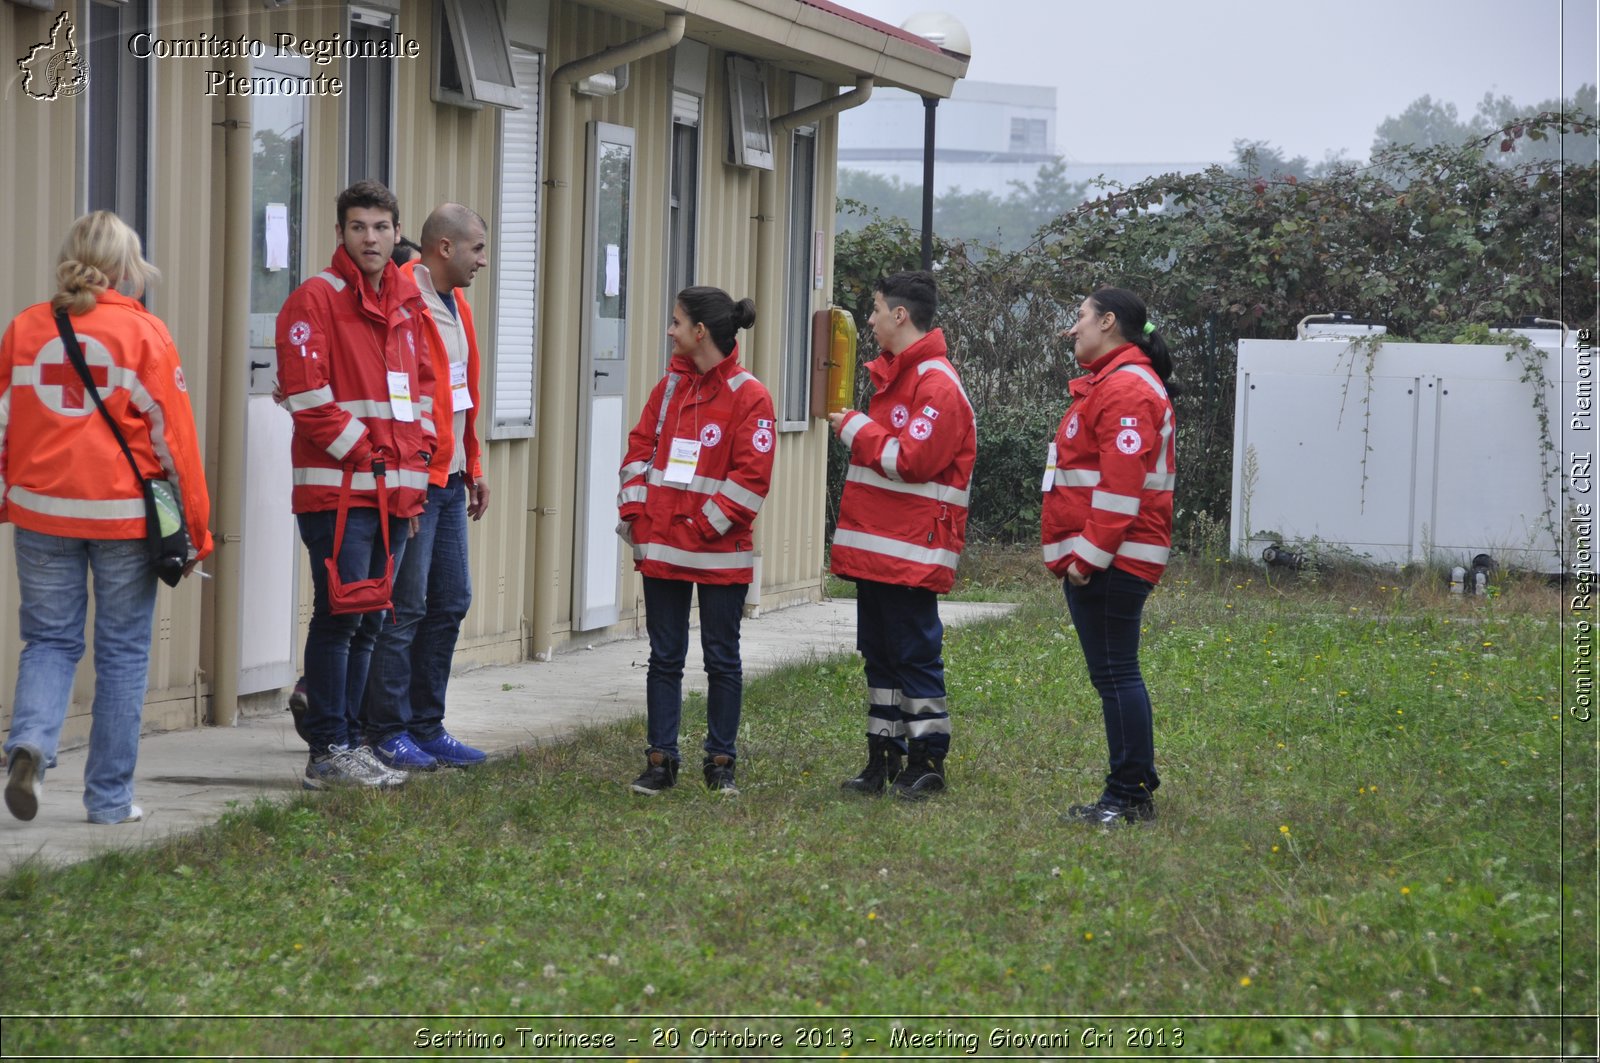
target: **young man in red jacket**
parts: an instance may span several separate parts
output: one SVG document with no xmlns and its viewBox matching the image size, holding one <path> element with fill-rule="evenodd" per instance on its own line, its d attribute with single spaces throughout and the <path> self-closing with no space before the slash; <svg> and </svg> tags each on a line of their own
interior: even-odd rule
<svg viewBox="0 0 1600 1063">
<path fill-rule="evenodd" d="M 442 765 L 464 767 L 482 763 L 487 755 L 452 736 L 443 725 L 446 691 L 461 623 L 472 600 L 466 521 L 480 519 L 489 504 L 489 490 L 482 477 L 481 449 L 475 425 L 479 404 L 479 351 L 472 313 L 463 291 L 486 264 L 486 225 L 479 215 L 458 203 L 444 203 L 427 216 L 420 236 L 420 257 L 401 266 L 401 275 L 414 280 L 426 308 L 422 327 L 427 338 L 426 355 L 434 371 L 433 418 L 439 440 L 430 465 L 427 501 L 394 579 L 394 621 L 379 632 L 363 715 L 364 734 L 379 760 L 393 769 L 427 771 Z"/>
<path fill-rule="evenodd" d="M 931 272 L 896 272 L 877 283 L 870 324 L 882 355 L 866 365 L 876 389 L 866 413 L 848 409 L 828 416 L 851 455 L 831 557 L 832 572 L 857 583 L 858 650 L 863 654 L 868 692 L 868 764 L 843 788 L 878 794 L 892 781 L 897 796 L 917 801 L 946 788 L 943 767 L 950 741 L 937 596 L 951 589 L 965 537 L 969 489 L 976 448 L 975 419 L 939 329 L 932 328 L 938 293 Z"/>
<path fill-rule="evenodd" d="M 293 506 L 311 561 L 315 600 L 305 650 L 307 708 L 296 717 L 296 728 L 311 750 L 302 785 L 309 789 L 343 786 L 387 787 L 405 782 L 406 775 L 383 766 L 361 742 L 358 715 L 382 613 L 334 615 L 331 608 L 326 562 L 332 557 L 342 488 L 348 478 L 350 494 L 343 541 L 335 563 L 342 582 L 384 576 L 391 550 L 399 568 L 412 519 L 421 512 L 428 484 L 428 461 L 437 444 L 432 419 L 433 372 L 424 352 L 423 305 L 414 283 L 390 261 L 399 226 L 398 202 L 380 182 L 361 181 L 344 190 L 337 200 L 339 246 L 328 269 L 297 287 L 278 314 L 276 338 L 279 390 L 292 418 Z M 387 491 L 387 512 L 380 513 L 379 469 Z M 389 552 L 384 549 L 384 524 L 389 532 Z"/>
</svg>

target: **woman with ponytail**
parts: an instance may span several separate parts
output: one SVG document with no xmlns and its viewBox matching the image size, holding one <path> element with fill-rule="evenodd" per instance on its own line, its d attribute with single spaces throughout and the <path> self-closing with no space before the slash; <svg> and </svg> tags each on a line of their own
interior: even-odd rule
<svg viewBox="0 0 1600 1063">
<path fill-rule="evenodd" d="M 63 243 L 56 271 L 58 291 L 50 302 L 30 306 L 11 322 L 0 343 L 0 521 L 12 522 L 20 599 L 21 652 L 9 735 L 4 745 L 8 766 L 4 800 L 16 819 L 31 820 L 37 814 L 46 766 L 53 762 L 70 701 L 76 667 L 85 650 L 84 629 L 92 574 L 95 609 L 94 662 L 95 686 L 83 798 L 90 823 L 138 822 L 144 813 L 132 800 L 158 576 L 149 550 L 144 480 L 164 480 L 182 510 L 191 544 L 185 575 L 210 552 L 209 499 L 186 382 L 167 327 L 137 300 L 158 273 L 143 257 L 138 235 L 111 212 L 97 211 L 76 220 Z M 72 336 L 100 402 L 96 402 L 65 340 Z"/>
<path fill-rule="evenodd" d="M 621 475 L 619 534 L 632 545 L 636 569 L 643 575 L 646 622 L 651 648 L 647 678 L 647 764 L 630 789 L 650 797 L 676 784 L 683 670 L 688 646 L 691 594 L 699 597 L 702 652 L 708 677 L 707 726 L 702 769 L 707 788 L 725 795 L 735 795 L 735 745 L 742 705 L 742 666 L 739 643 L 743 607 L 754 564 L 752 525 L 769 489 L 775 440 L 774 407 L 767 389 L 740 364 L 736 333 L 755 324 L 755 304 L 712 287 L 695 286 L 678 293 L 667 333 L 671 346 L 670 370 L 654 388 L 630 437 Z"/>
<path fill-rule="evenodd" d="M 1160 784 L 1154 764 L 1152 710 L 1138 659 L 1143 604 L 1165 568 L 1170 552 L 1175 471 L 1172 360 L 1164 340 L 1148 321 L 1146 306 L 1136 295 L 1123 289 L 1103 288 L 1083 300 L 1076 323 L 1065 333 L 1085 374 L 1070 382 L 1071 402 L 1048 452 L 1041 534 L 1045 565 L 1063 581 L 1064 593 L 1092 681 L 1101 698 L 1111 766 L 1102 795 L 1092 803 L 1069 807 L 1066 820 L 1111 826 L 1155 819 L 1153 793 Z"/>
</svg>

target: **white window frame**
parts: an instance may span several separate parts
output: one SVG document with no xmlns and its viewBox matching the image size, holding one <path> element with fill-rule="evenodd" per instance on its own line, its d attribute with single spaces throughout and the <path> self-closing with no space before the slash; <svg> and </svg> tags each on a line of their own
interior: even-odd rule
<svg viewBox="0 0 1600 1063">
<path fill-rule="evenodd" d="M 496 0 L 437 0 L 434 19 L 435 39 L 440 45 L 433 49 L 431 95 L 435 102 L 471 109 L 481 109 L 485 104 L 515 110 L 523 105 L 506 29 Z M 447 41 L 460 83 L 459 87 L 443 85 L 441 76 Z"/>
<path fill-rule="evenodd" d="M 365 179 L 373 179 L 393 188 L 396 133 L 396 103 L 398 79 L 394 59 L 352 58 L 345 61 L 345 84 L 351 90 L 345 93 L 345 148 L 342 162 L 345 172 L 344 186 Z M 366 64 L 381 77 L 386 98 L 381 119 L 383 134 L 382 157 L 375 166 L 369 156 L 372 145 L 370 134 L 360 144 L 355 134 L 357 107 L 371 115 L 371 99 L 364 90 L 370 90 L 372 81 L 354 77 L 357 63 Z M 390 10 L 351 4 L 346 22 L 348 36 L 355 40 L 357 26 L 377 28 L 393 34 L 398 17 Z M 356 172 L 355 154 L 359 147 L 362 153 L 362 172 Z"/>
<path fill-rule="evenodd" d="M 518 86 L 519 107 L 502 111 L 497 177 L 498 201 L 492 251 L 495 257 L 496 317 L 488 390 L 489 412 L 487 431 L 489 440 L 536 437 L 539 394 L 539 312 L 540 284 L 539 261 L 542 215 L 541 88 L 545 55 L 541 51 L 510 44 L 511 63 Z"/>
<path fill-rule="evenodd" d="M 775 168 L 768 99 L 764 68 L 753 60 L 730 55 L 727 60 L 728 84 L 729 144 L 731 163 L 738 166 L 771 170 Z"/>
<path fill-rule="evenodd" d="M 811 323 L 817 265 L 816 250 L 818 137 L 815 125 L 795 128 L 791 135 L 788 242 L 784 271 L 786 291 L 782 335 L 783 376 L 779 431 L 804 431 L 810 427 L 810 397 L 812 372 Z M 809 191 L 805 205 L 804 218 L 796 215 L 802 180 Z M 807 173 L 800 173 L 801 158 L 808 155 L 811 162 Z"/>
</svg>

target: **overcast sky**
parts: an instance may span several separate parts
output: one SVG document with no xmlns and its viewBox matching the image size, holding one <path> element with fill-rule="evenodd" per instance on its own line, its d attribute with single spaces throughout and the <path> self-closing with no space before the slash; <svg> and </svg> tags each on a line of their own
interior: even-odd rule
<svg viewBox="0 0 1600 1063">
<path fill-rule="evenodd" d="M 845 6 L 897 26 L 913 14 L 939 10 L 955 16 L 971 34 L 973 55 L 967 76 L 975 80 L 1057 86 L 1057 151 L 1076 162 L 1222 161 L 1230 158 L 1235 139 L 1262 140 L 1314 162 L 1341 150 L 1353 159 L 1367 157 L 1377 125 L 1424 94 L 1455 104 L 1465 119 L 1487 91 L 1531 106 L 1597 80 L 1596 0 L 1143 0 L 1137 3 L 1065 0 L 840 0 Z"/>
</svg>

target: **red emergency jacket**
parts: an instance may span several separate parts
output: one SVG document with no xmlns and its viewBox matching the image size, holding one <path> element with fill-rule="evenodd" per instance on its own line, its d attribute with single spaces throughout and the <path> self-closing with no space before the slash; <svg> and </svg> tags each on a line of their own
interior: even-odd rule
<svg viewBox="0 0 1600 1063">
<path fill-rule="evenodd" d="M 1071 402 L 1054 438 L 1055 470 L 1043 500 L 1042 537 L 1044 562 L 1060 578 L 1075 559 L 1086 573 L 1114 566 L 1153 583 L 1158 582 L 1170 556 L 1175 476 L 1175 425 L 1172 403 L 1147 357 L 1137 346 L 1128 343 L 1102 356 L 1070 384 Z"/>
<path fill-rule="evenodd" d="M 933 330 L 898 354 L 886 353 L 866 365 L 876 390 L 865 413 L 850 410 L 840 426 L 840 437 L 851 453 L 831 555 L 831 569 L 836 575 L 945 592 L 951 589 L 965 538 L 970 484 L 976 449 L 975 416 L 950 360 L 941 328 Z"/>
<path fill-rule="evenodd" d="M 16 317 L 0 340 L 0 519 L 38 533 L 82 539 L 117 540 L 142 539 L 148 534 L 142 479 L 165 477 L 173 481 L 181 498 L 194 559 L 208 556 L 213 546 L 208 526 L 210 501 L 186 383 L 176 348 L 164 323 L 135 300 L 108 289 L 87 313 L 69 318 L 105 407 L 117 424 L 140 470 L 137 477 L 66 353 L 49 303 L 34 304 Z"/>
<path fill-rule="evenodd" d="M 462 289 L 453 289 L 455 306 L 467 340 L 466 385 L 472 405 L 465 418 L 464 439 L 455 440 L 453 427 L 454 405 L 450 371 L 449 353 L 430 310 L 423 315 L 435 384 L 433 410 L 433 420 L 437 435 L 437 447 L 430 462 L 429 477 L 433 486 L 444 487 L 455 459 L 455 447 L 465 447 L 467 480 L 474 483 L 482 477 L 481 448 L 476 422 L 481 403 L 479 387 L 480 357 L 472 310 Z M 400 267 L 401 273 L 415 282 L 415 270 L 421 259 L 414 259 Z"/>
<path fill-rule="evenodd" d="M 425 355 L 424 307 L 414 282 L 391 263 L 386 268 L 381 291 L 375 292 L 342 246 L 336 249 L 330 268 L 307 280 L 293 292 L 278 315 L 276 338 L 279 388 L 295 423 L 290 457 L 293 465 L 293 511 L 297 513 L 336 510 L 344 468 L 354 468 L 352 506 L 377 507 L 372 463 L 379 458 L 385 461 L 391 516 L 408 517 L 421 512 L 428 484 L 428 461 L 436 446 L 433 361 Z M 409 389 L 412 421 L 396 419 L 389 373 L 403 374 Z"/>
<path fill-rule="evenodd" d="M 635 568 L 646 576 L 708 584 L 748 584 L 753 578 L 752 526 L 769 490 L 775 441 L 774 407 L 767 389 L 739 364 L 738 346 L 717 366 L 701 375 L 688 357 L 674 356 L 666 376 L 655 386 L 630 437 L 620 476 L 619 512 L 634 550 Z M 699 444 L 695 465 L 673 462 L 675 440 Z M 682 469 L 689 482 L 682 482 L 668 469 Z"/>
</svg>

